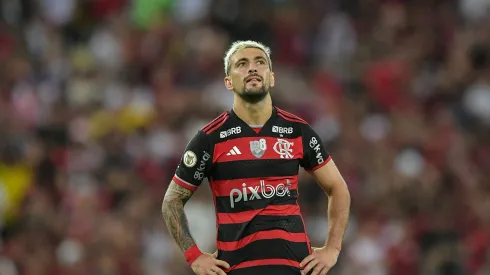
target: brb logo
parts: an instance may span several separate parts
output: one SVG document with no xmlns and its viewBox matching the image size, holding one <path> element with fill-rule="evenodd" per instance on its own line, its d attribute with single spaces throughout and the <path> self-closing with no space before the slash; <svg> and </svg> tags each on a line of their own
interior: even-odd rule
<svg viewBox="0 0 490 275">
<path fill-rule="evenodd" d="M 279 154 L 281 159 L 289 159 L 293 158 L 292 150 L 293 142 L 290 142 L 284 139 L 277 139 L 277 141 L 274 146 L 273 148 L 275 152 Z"/>
<path fill-rule="evenodd" d="M 245 183 L 242 184 L 242 189 L 235 188 L 231 190 L 229 195 L 231 208 L 235 208 L 235 203 L 242 201 L 246 201 L 259 200 L 263 198 L 271 198 L 274 196 L 282 197 L 291 195 L 289 189 L 291 185 L 289 179 L 285 183 L 281 183 L 276 186 L 275 187 L 269 184 L 265 184 L 265 180 L 260 180 L 260 185 L 254 186 L 249 186 Z M 250 194 L 247 192 L 250 191 Z"/>
<path fill-rule="evenodd" d="M 231 128 L 225 131 L 221 131 L 220 134 L 220 138 L 225 138 L 232 135 L 236 134 L 240 134 L 241 132 L 241 127 L 239 126 L 237 127 Z"/>
<path fill-rule="evenodd" d="M 274 126 L 272 127 L 272 131 L 273 133 L 286 134 L 292 134 L 293 132 L 293 128 L 291 127 L 284 127 Z"/>
</svg>

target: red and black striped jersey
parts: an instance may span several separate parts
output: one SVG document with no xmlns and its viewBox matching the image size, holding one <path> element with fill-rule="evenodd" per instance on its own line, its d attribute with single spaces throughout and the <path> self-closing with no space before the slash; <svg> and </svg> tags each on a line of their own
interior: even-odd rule
<svg viewBox="0 0 490 275">
<path fill-rule="evenodd" d="M 298 172 L 300 166 L 309 171 L 315 170 L 328 163 L 330 157 L 319 136 L 306 121 L 274 106 L 271 118 L 259 129 L 249 126 L 231 110 L 223 113 L 199 131 L 188 144 L 173 179 L 178 184 L 190 190 L 196 190 L 205 177 L 209 180 L 216 209 L 218 258 L 229 263 L 231 268 L 225 272 L 229 275 L 245 275 L 268 274 L 295 275 L 300 274 L 299 263 L 310 253 L 311 249 L 298 203 Z"/>
</svg>

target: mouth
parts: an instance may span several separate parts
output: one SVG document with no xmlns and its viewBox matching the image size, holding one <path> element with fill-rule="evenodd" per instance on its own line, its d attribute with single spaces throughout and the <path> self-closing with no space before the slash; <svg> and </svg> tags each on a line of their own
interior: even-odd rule
<svg viewBox="0 0 490 275">
<path fill-rule="evenodd" d="M 246 84 L 247 83 L 254 81 L 258 82 L 262 82 L 262 81 L 261 77 L 257 76 L 250 76 L 252 77 L 248 77 L 246 80 Z"/>
</svg>

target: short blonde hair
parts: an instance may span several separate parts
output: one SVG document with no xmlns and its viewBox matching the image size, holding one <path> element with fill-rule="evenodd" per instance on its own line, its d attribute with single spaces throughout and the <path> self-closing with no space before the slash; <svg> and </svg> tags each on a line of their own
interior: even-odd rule
<svg viewBox="0 0 490 275">
<path fill-rule="evenodd" d="M 226 53 L 224 57 L 224 70 L 227 77 L 229 74 L 231 57 L 238 51 L 243 49 L 250 48 L 256 48 L 262 51 L 266 54 L 267 60 L 269 64 L 269 67 L 272 71 L 272 62 L 270 57 L 271 53 L 271 52 L 270 48 L 259 42 L 249 40 L 245 41 L 236 41 L 232 43 L 232 44 Z"/>
</svg>

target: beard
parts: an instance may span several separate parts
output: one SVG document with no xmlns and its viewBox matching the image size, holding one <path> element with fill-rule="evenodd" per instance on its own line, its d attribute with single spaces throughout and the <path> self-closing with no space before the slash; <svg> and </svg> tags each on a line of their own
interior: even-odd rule
<svg viewBox="0 0 490 275">
<path fill-rule="evenodd" d="M 246 102 L 251 104 L 255 104 L 261 101 L 269 94 L 269 90 L 264 86 L 263 86 L 259 88 L 253 88 L 249 89 L 245 88 L 240 92 L 236 92 L 236 94 Z"/>
</svg>

